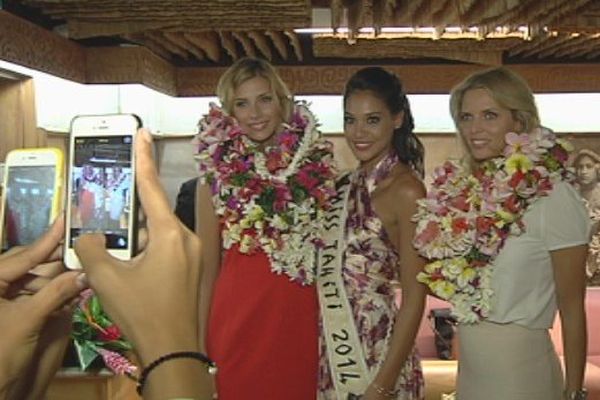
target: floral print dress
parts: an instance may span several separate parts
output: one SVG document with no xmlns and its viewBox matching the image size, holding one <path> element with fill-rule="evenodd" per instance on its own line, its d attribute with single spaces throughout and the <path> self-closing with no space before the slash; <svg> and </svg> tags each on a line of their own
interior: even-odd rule
<svg viewBox="0 0 600 400">
<path fill-rule="evenodd" d="M 374 377 L 385 358 L 395 319 L 398 310 L 395 301 L 395 291 L 393 283 L 398 279 L 397 265 L 399 257 L 384 229 L 382 222 L 377 216 L 371 204 L 371 195 L 380 181 L 387 177 L 399 160 L 394 154 L 382 159 L 368 175 L 362 170 L 355 171 L 351 176 L 351 185 L 349 195 L 348 214 L 345 225 L 345 249 L 342 270 L 344 283 L 368 367 Z M 414 350 L 406 362 L 396 383 L 397 399 L 405 400 L 424 399 L 423 376 L 419 359 Z M 337 400 L 327 358 L 326 343 L 321 329 L 319 379 L 319 400 Z"/>
</svg>

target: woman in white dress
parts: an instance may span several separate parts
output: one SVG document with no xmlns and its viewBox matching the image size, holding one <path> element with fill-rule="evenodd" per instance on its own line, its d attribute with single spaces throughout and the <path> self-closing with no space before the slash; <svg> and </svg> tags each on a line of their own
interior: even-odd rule
<svg viewBox="0 0 600 400">
<path fill-rule="evenodd" d="M 450 301 L 457 319 L 460 354 L 457 396 L 458 400 L 580 400 L 586 398 L 583 382 L 586 359 L 585 264 L 590 228 L 590 222 L 582 200 L 573 186 L 573 174 L 566 167 L 570 145 L 541 126 L 533 95 L 524 80 L 504 67 L 474 73 L 452 90 L 450 103 L 451 113 L 467 152 L 466 160 L 461 163 L 448 162 L 436 170 L 431 191 L 416 215 L 418 227 L 414 242 L 420 252 L 432 260 L 418 279 L 427 284 L 434 294 Z M 559 360 L 548 333 L 558 309 L 561 319 L 566 370 L 563 378 Z"/>
</svg>

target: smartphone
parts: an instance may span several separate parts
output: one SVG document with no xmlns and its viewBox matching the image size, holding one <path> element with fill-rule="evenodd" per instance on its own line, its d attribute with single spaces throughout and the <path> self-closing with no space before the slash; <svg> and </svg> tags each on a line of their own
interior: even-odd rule
<svg viewBox="0 0 600 400">
<path fill-rule="evenodd" d="M 3 171 L 2 199 L 0 207 L 0 233 L 3 251 L 15 246 L 30 244 L 43 234 L 61 211 L 64 166 L 62 150 L 54 148 L 31 148 L 13 150 L 7 154 Z"/>
<path fill-rule="evenodd" d="M 91 115 L 75 117 L 71 124 L 67 185 L 65 251 L 64 262 L 69 269 L 80 269 L 81 265 L 73 249 L 74 242 L 81 234 L 89 232 L 102 232 L 106 238 L 106 249 L 114 257 L 125 260 L 129 259 L 134 255 L 137 238 L 137 201 L 135 181 L 135 160 L 133 148 L 136 133 L 141 124 L 140 118 L 132 114 L 114 114 L 110 115 Z"/>
</svg>

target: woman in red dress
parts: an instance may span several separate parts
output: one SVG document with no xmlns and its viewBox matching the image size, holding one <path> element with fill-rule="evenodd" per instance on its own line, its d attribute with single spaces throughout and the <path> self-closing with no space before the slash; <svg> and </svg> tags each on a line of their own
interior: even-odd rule
<svg viewBox="0 0 600 400">
<path fill-rule="evenodd" d="M 318 305 L 314 282 L 315 259 L 324 212 L 334 191 L 331 145 L 322 139 L 313 116 L 304 104 L 294 104 L 287 88 L 270 64 L 262 60 L 246 58 L 238 61 L 221 76 L 217 90 L 223 110 L 214 105 L 200 123 L 200 132 L 196 139 L 201 182 L 197 190 L 196 229 L 203 242 L 203 272 L 200 305 L 202 327 L 208 327 L 201 335 L 201 344 L 217 365 L 216 388 L 220 400 L 261 399 L 311 400 L 316 397 L 318 365 Z"/>
</svg>

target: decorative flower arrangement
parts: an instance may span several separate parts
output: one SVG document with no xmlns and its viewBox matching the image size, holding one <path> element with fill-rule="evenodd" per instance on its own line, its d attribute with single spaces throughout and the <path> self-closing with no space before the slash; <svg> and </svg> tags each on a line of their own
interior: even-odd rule
<svg viewBox="0 0 600 400">
<path fill-rule="evenodd" d="M 261 151 L 258 145 L 243 134 L 235 119 L 212 103 L 208 114 L 199 122 L 199 133 L 195 139 L 201 181 L 211 185 L 216 211 L 220 218 L 224 248 L 229 248 L 238 243 L 241 253 L 252 254 L 261 248 L 270 259 L 273 272 L 287 274 L 291 280 L 303 284 L 310 284 L 315 278 L 315 249 L 322 244 L 320 239 L 325 211 L 328 207 L 330 198 L 335 195 L 335 170 L 333 166 L 332 144 L 321 137 L 315 118 L 304 103 L 297 103 L 290 120 L 277 135 L 276 144 Z"/>
<path fill-rule="evenodd" d="M 418 210 L 414 217 L 417 226 L 414 243 L 420 254 L 430 260 L 418 277 L 419 281 L 428 285 L 434 294 L 450 302 L 453 306 L 453 314 L 461 323 L 473 323 L 489 315 L 493 291 L 489 285 L 493 270 L 493 261 L 510 235 L 519 235 L 526 229 L 521 218 L 530 205 L 543 196 L 548 196 L 557 180 L 573 181 L 573 172 L 566 166 L 569 154 L 573 149 L 569 142 L 557 138 L 549 129 L 539 128 L 530 134 L 507 133 L 505 140 L 507 145 L 503 156 L 485 162 L 471 173 L 458 163 L 448 161 L 434 171 L 432 187 L 427 197 L 418 201 Z"/>
<path fill-rule="evenodd" d="M 81 369 L 86 370 L 98 357 L 102 358 L 104 364 L 116 374 L 123 374 L 131 376 L 138 368 L 126 358 L 123 354 L 130 350 L 131 346 L 122 335 L 118 327 L 108 318 L 101 305 L 98 298 L 90 288 L 81 293 L 81 298 L 73 316 L 73 327 L 72 334 Z"/>
</svg>

